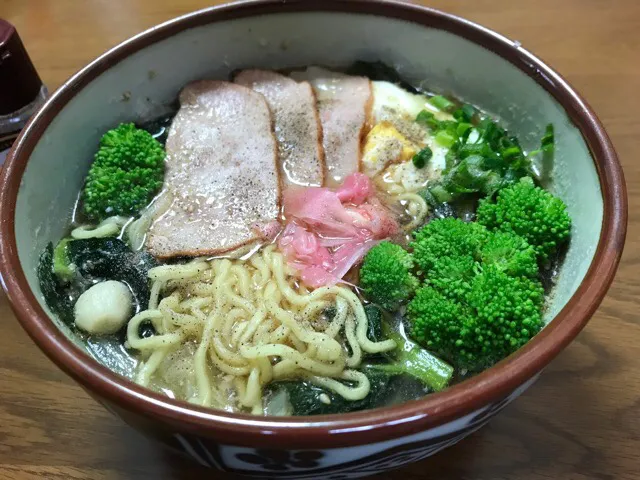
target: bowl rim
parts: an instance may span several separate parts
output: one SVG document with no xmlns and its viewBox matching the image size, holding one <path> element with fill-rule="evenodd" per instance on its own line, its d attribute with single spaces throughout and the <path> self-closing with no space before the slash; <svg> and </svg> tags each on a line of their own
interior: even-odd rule
<svg viewBox="0 0 640 480">
<path fill-rule="evenodd" d="M 85 388 L 110 405 L 165 424 L 178 431 L 193 433 L 225 444 L 287 448 L 338 448 L 380 442 L 420 432 L 446 423 L 501 400 L 539 373 L 584 327 L 603 299 L 613 279 L 623 250 L 627 224 L 627 196 L 623 173 L 613 146 L 600 121 L 585 100 L 556 72 L 519 44 L 489 29 L 459 17 L 423 6 L 387 0 L 250 0 L 203 9 L 168 21 L 132 37 L 106 52 L 66 81 L 31 119 L 13 146 L 0 175 L 0 270 L 3 286 L 18 320 L 40 349 L 56 364 Z M 588 146 L 598 172 L 604 205 L 602 228 L 596 252 L 584 279 L 569 301 L 545 329 L 524 347 L 486 371 L 444 391 L 398 405 L 355 413 L 309 417 L 264 418 L 198 407 L 154 393 L 112 372 L 87 355 L 66 338 L 41 307 L 29 287 L 18 257 L 14 222 L 16 201 L 23 173 L 33 150 L 48 126 L 69 101 L 95 78 L 131 54 L 189 28 L 257 15 L 313 11 L 364 14 L 400 19 L 426 27 L 448 31 L 492 51 L 532 78 L 559 102 L 582 135 Z"/>
</svg>

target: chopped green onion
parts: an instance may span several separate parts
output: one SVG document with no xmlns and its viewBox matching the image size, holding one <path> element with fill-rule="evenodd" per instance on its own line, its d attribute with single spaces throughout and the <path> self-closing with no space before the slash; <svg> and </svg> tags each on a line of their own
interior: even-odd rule
<svg viewBox="0 0 640 480">
<path fill-rule="evenodd" d="M 433 129 L 435 141 L 448 149 L 445 158 L 445 166 L 442 176 L 435 185 L 430 185 L 428 189 L 433 202 L 449 202 L 466 197 L 472 199 L 469 195 L 492 195 L 499 189 L 514 183 L 527 176 L 537 175 L 533 157 L 536 153 L 525 156 L 517 137 L 513 136 L 489 117 L 478 118 L 479 112 L 470 106 L 462 106 L 454 111 L 454 120 L 437 121 L 437 128 Z M 553 155 L 554 143 L 553 128 L 550 124 L 545 131 L 540 152 L 543 162 L 549 163 Z M 433 115 L 425 115 L 427 119 Z M 545 167 L 543 171 L 551 168 Z"/>
<path fill-rule="evenodd" d="M 445 130 L 455 135 L 456 130 L 458 125 L 458 122 L 450 120 L 443 120 L 438 123 L 438 131 L 443 130 Z"/>
<path fill-rule="evenodd" d="M 437 200 L 435 199 L 433 195 L 430 191 L 429 188 L 424 188 L 418 192 L 418 196 L 419 194 L 425 201 L 429 206 L 434 206 L 438 204 Z"/>
<path fill-rule="evenodd" d="M 455 107 L 455 104 L 443 96 L 439 95 L 435 95 L 437 96 L 431 97 L 429 101 L 433 106 L 442 111 L 448 111 Z"/>
<path fill-rule="evenodd" d="M 555 153 L 555 141 L 554 128 L 553 124 L 548 124 L 545 129 L 545 133 L 542 137 L 540 150 L 529 153 L 529 159 L 533 159 L 533 166 L 537 174 L 536 176 L 539 182 L 544 184 L 549 182 L 551 173 L 553 168 Z"/>
<path fill-rule="evenodd" d="M 472 127 L 473 126 L 469 123 L 462 122 L 457 125 L 456 130 L 456 134 L 463 139 L 466 133 L 469 132 Z"/>
<path fill-rule="evenodd" d="M 444 173 L 445 173 L 452 168 L 458 163 L 458 158 L 457 154 L 458 148 L 455 147 L 459 144 L 454 144 L 445 155 L 445 168 Z"/>
<path fill-rule="evenodd" d="M 426 110 L 421 110 L 416 117 L 415 122 L 426 124 L 435 117 L 433 113 Z"/>
<path fill-rule="evenodd" d="M 439 130 L 435 136 L 435 141 L 444 147 L 449 148 L 456 142 L 455 136 L 450 132 L 446 130 Z"/>
<path fill-rule="evenodd" d="M 497 143 L 504 134 L 504 130 L 499 127 L 496 123 L 489 119 L 485 119 L 479 124 L 479 128 L 482 132 L 482 139 L 488 143 L 494 148 L 496 143 Z"/>
<path fill-rule="evenodd" d="M 419 169 L 424 168 L 431 159 L 433 155 L 431 148 L 425 146 L 421 151 L 414 155 L 412 160 L 415 167 Z"/>
<path fill-rule="evenodd" d="M 541 143 L 541 149 L 545 152 L 553 152 L 555 147 L 554 143 L 555 143 L 554 129 L 553 124 L 548 124 L 546 127 L 545 132 L 542 138 Z"/>
<path fill-rule="evenodd" d="M 517 146 L 513 146 L 503 150 L 500 152 L 503 158 L 506 160 L 512 159 L 522 155 L 522 150 Z"/>
<path fill-rule="evenodd" d="M 470 122 L 476 113 L 476 109 L 471 105 L 465 104 L 453 113 L 454 118 L 460 121 L 465 122 Z"/>
<path fill-rule="evenodd" d="M 481 132 L 475 127 L 470 130 L 466 140 L 466 143 L 472 144 L 477 142 L 482 139 L 481 138 Z"/>
<path fill-rule="evenodd" d="M 530 151 L 527 155 L 527 158 L 533 159 L 538 156 L 541 155 L 543 151 L 540 149 L 536 149 L 538 150 L 534 150 Z"/>
<path fill-rule="evenodd" d="M 417 116 L 415 121 L 418 123 L 431 128 L 434 129 L 438 128 L 439 122 L 435 117 L 433 113 L 426 110 L 422 110 Z"/>
<path fill-rule="evenodd" d="M 435 200 L 439 203 L 449 202 L 454 199 L 453 195 L 446 190 L 442 184 L 437 184 L 430 188 L 429 187 L 429 192 Z"/>
<path fill-rule="evenodd" d="M 480 155 L 484 157 L 488 157 L 492 156 L 493 152 L 488 144 L 484 143 L 472 143 L 462 145 L 458 151 L 458 155 L 460 159 L 464 159 L 471 155 Z"/>
</svg>

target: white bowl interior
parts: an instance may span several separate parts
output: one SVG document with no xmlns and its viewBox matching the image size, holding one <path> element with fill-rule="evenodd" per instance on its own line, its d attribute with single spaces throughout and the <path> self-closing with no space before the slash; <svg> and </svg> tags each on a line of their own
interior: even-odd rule
<svg viewBox="0 0 640 480">
<path fill-rule="evenodd" d="M 21 183 L 15 213 L 18 254 L 28 281 L 44 309 L 49 312 L 40 292 L 36 271 L 39 256 L 49 241 L 55 242 L 65 234 L 75 200 L 102 133 L 122 121 L 150 119 L 175 99 L 180 89 L 189 81 L 205 78 L 226 78 L 231 71 L 244 67 L 287 68 L 316 64 L 344 68 L 356 60 L 381 61 L 396 68 L 408 82 L 441 93 L 451 93 L 499 117 L 506 126 L 521 138 L 526 149 L 536 149 L 545 125 L 553 122 L 556 134 L 556 158 L 553 190 L 567 203 L 573 222 L 572 239 L 546 319 L 551 320 L 573 295 L 591 264 L 601 231 L 603 203 L 597 172 L 583 137 L 569 119 L 560 104 L 532 79 L 493 52 L 448 32 L 399 20 L 363 14 L 326 13 L 288 13 L 247 18 L 193 28 L 142 49 L 114 66 L 92 81 L 67 104 L 47 129 L 34 150 Z M 74 337 L 61 323 L 55 321 L 69 336 Z"/>
</svg>

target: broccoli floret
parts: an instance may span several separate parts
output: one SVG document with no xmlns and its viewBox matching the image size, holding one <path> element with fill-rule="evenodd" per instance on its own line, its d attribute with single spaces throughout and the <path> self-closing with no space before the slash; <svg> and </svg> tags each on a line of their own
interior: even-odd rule
<svg viewBox="0 0 640 480">
<path fill-rule="evenodd" d="M 484 227 L 476 223 L 466 222 L 453 218 L 445 218 L 431 221 L 424 227 L 414 233 L 414 240 L 410 245 L 413 250 L 413 259 L 423 273 L 427 273 L 435 267 L 443 257 L 450 257 L 470 256 L 474 258 L 478 258 L 481 247 L 485 241 L 488 233 Z"/>
<path fill-rule="evenodd" d="M 413 266 L 413 260 L 411 254 L 398 245 L 385 240 L 370 250 L 366 256 L 360 271 L 360 286 L 368 299 L 388 310 L 396 310 L 402 302 L 412 295 L 417 285 L 417 280 L 411 273 Z"/>
<path fill-rule="evenodd" d="M 477 213 L 478 222 L 490 229 L 514 233 L 521 236 L 536 249 L 539 260 L 544 261 L 569 239 L 571 227 L 571 220 L 566 210 L 566 206 L 562 200 L 539 187 L 536 187 L 530 177 L 525 177 L 516 184 L 500 191 L 495 200 L 487 199 L 481 201 Z"/>
<path fill-rule="evenodd" d="M 477 271 L 480 267 L 478 262 L 470 255 L 460 255 L 462 256 L 449 257 L 447 256 L 439 258 L 432 268 L 426 273 L 426 282 L 435 288 L 446 297 L 452 299 L 463 299 L 469 293 L 471 286 L 471 282 Z"/>
<path fill-rule="evenodd" d="M 134 215 L 147 205 L 163 184 L 165 152 L 162 145 L 147 132 L 136 128 L 133 123 L 120 125 L 104 134 L 99 147 L 89 171 L 83 193 L 84 212 L 91 220 L 100 220 L 113 215 Z"/>
<path fill-rule="evenodd" d="M 533 277 L 537 276 L 539 271 L 535 249 L 522 237 L 512 233 L 502 232 L 495 232 L 488 237 L 487 241 L 482 248 L 480 254 L 483 265 L 492 265 L 509 275 L 514 276 L 520 276 Z"/>
<path fill-rule="evenodd" d="M 469 282 L 475 275 L 480 265 L 495 265 L 510 275 L 535 277 L 538 272 L 536 250 L 522 237 L 512 232 L 489 232 L 483 225 L 451 218 L 434 220 L 420 230 L 415 235 L 415 240 L 412 244 L 414 261 L 418 264 L 428 282 L 442 292 L 449 296 L 445 291 L 450 292 L 454 298 L 464 294 L 469 289 Z"/>
<path fill-rule="evenodd" d="M 481 371 L 517 350 L 534 336 L 542 327 L 541 311 L 543 302 L 543 290 L 539 281 L 524 277 L 514 277 L 508 275 L 495 266 L 490 265 L 473 278 L 470 291 L 466 301 L 450 300 L 430 286 L 419 289 L 414 298 L 407 306 L 407 311 L 411 335 L 419 344 L 450 361 L 458 368 L 471 372 Z"/>
<path fill-rule="evenodd" d="M 430 286 L 424 286 L 417 291 L 415 296 L 407 306 L 407 313 L 409 332 L 410 336 L 423 347 L 446 359 L 452 361 L 456 367 L 467 364 L 473 357 L 472 352 L 467 352 L 462 339 L 465 335 L 464 329 L 472 322 L 472 310 L 458 301 L 449 299 Z"/>
<path fill-rule="evenodd" d="M 523 277 L 512 277 L 494 267 L 489 267 L 475 278 L 469 301 L 474 312 L 473 321 L 467 328 L 462 341 L 466 344 L 473 345 L 476 355 L 473 370 L 489 366 L 512 353 L 525 344 L 541 329 L 543 324 L 541 312 L 544 299 L 544 291 L 540 281 Z"/>
<path fill-rule="evenodd" d="M 465 371 L 476 372 L 485 369 L 515 351 L 535 335 L 542 326 L 543 288 L 538 278 L 538 252 L 534 246 L 541 245 L 548 253 L 550 232 L 557 234 L 559 230 L 549 228 L 543 243 L 530 244 L 526 235 L 515 229 L 496 228 L 490 232 L 483 224 L 463 222 L 457 219 L 448 218 L 434 220 L 416 233 L 412 244 L 414 261 L 423 270 L 417 274 L 425 281 L 407 306 L 407 319 L 411 337 L 420 345 Z M 501 205 L 502 192 L 495 204 L 484 203 L 497 214 L 502 210 L 518 212 L 518 219 L 513 221 L 514 225 L 525 224 L 527 215 L 532 216 L 531 224 L 548 222 L 551 217 L 558 224 L 563 224 L 565 233 L 560 235 L 564 239 L 568 233 L 570 222 L 564 224 L 555 213 L 539 216 L 525 207 L 512 208 L 524 199 L 525 206 L 534 205 L 546 212 L 544 203 L 550 203 L 565 216 L 564 206 L 556 206 L 554 197 L 533 185 L 530 180 L 502 191 L 527 189 L 525 193 L 517 193 L 508 198 L 509 205 Z M 531 227 L 531 234 L 540 234 L 541 230 Z M 538 189 L 545 194 L 541 198 Z"/>
</svg>

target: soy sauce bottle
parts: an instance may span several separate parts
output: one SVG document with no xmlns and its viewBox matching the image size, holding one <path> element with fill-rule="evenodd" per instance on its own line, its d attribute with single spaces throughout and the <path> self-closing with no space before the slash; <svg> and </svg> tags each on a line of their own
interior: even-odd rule
<svg viewBox="0 0 640 480">
<path fill-rule="evenodd" d="M 44 103 L 48 93 L 39 76 L 14 26 L 7 21 L 0 18 L 0 165 L 3 163 L 13 142 L 34 112 Z"/>
</svg>

